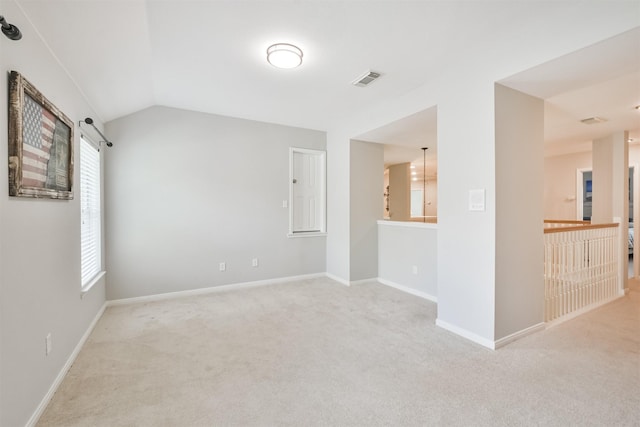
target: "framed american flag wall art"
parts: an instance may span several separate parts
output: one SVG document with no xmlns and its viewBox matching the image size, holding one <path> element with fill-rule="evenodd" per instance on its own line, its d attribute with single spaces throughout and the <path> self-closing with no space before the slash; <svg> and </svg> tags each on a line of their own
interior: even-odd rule
<svg viewBox="0 0 640 427">
<path fill-rule="evenodd" d="M 11 71 L 9 77 L 9 124 L 8 128 L 9 172 L 9 196 L 61 199 L 68 200 L 73 199 L 73 161 L 74 123 L 48 100 L 18 72 Z"/>
</svg>

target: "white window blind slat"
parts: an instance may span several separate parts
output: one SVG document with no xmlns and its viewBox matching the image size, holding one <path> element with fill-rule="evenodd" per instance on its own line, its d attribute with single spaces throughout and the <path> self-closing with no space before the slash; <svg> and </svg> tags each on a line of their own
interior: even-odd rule
<svg viewBox="0 0 640 427">
<path fill-rule="evenodd" d="M 101 271 L 101 217 L 100 194 L 100 153 L 96 148 L 84 139 L 81 139 L 80 150 L 80 193 L 81 221 L 81 275 L 83 288 Z"/>
</svg>

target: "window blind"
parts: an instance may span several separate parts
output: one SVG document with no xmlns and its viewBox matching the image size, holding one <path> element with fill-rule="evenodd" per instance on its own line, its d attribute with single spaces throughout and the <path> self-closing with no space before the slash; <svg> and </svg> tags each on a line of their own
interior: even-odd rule
<svg viewBox="0 0 640 427">
<path fill-rule="evenodd" d="M 100 155 L 98 150 L 82 137 L 80 145 L 80 176 L 81 232 L 81 269 L 82 287 L 86 286 L 101 270 L 101 237 L 100 170 Z"/>
</svg>

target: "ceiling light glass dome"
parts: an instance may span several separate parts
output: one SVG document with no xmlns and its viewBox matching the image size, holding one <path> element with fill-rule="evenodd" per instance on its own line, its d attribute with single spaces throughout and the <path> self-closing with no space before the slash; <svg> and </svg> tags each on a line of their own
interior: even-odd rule
<svg viewBox="0 0 640 427">
<path fill-rule="evenodd" d="M 270 46 L 267 50 L 267 61 L 272 65 L 278 68 L 289 69 L 300 66 L 302 62 L 303 53 L 301 49 L 291 44 L 283 43 L 279 43 Z"/>
</svg>

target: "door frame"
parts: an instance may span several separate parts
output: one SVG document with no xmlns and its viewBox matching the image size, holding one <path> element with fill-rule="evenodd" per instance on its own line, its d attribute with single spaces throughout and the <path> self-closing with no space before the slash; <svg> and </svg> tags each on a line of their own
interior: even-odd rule
<svg viewBox="0 0 640 427">
<path fill-rule="evenodd" d="M 289 218 L 288 237 L 300 237 L 321 236 L 326 235 L 326 202 L 327 198 L 326 193 L 326 151 L 305 148 L 293 147 L 289 147 L 289 199 L 288 203 L 289 211 Z M 316 181 L 319 186 L 319 203 L 316 209 L 318 228 L 317 230 L 294 230 L 294 212 L 295 208 L 294 191 L 294 159 L 296 153 L 308 155 L 314 157 L 318 163 L 316 173 Z"/>
<path fill-rule="evenodd" d="M 584 203 L 583 196 L 584 192 L 583 181 L 583 176 L 584 172 L 592 172 L 592 168 L 578 168 L 576 171 L 576 220 L 582 221 L 584 217 Z"/>
</svg>

